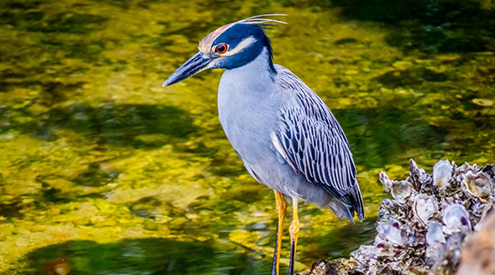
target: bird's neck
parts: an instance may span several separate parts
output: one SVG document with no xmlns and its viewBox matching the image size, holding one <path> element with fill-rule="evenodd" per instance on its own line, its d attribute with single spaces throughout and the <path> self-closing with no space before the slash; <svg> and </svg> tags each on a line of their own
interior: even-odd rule
<svg viewBox="0 0 495 275">
<path fill-rule="evenodd" d="M 241 67 L 233 69 L 226 70 L 223 75 L 220 84 L 220 89 L 226 89 L 230 92 L 236 91 L 237 92 L 243 92 L 253 94 L 258 94 L 256 93 L 265 94 L 272 91 L 271 86 L 274 85 L 276 73 L 268 50 L 265 48 L 254 60 Z"/>
</svg>

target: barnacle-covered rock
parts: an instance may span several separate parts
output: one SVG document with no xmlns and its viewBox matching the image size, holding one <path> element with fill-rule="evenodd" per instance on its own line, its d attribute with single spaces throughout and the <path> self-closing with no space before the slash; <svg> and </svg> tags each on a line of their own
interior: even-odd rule
<svg viewBox="0 0 495 275">
<path fill-rule="evenodd" d="M 364 274 L 384 274 L 388 271 L 392 274 L 417 274 L 409 270 L 429 270 L 430 274 L 453 274 L 460 260 L 461 249 L 464 236 L 470 233 L 479 222 L 486 214 L 485 208 L 492 205 L 495 169 L 466 164 L 458 167 L 446 160 L 439 162 L 433 167 L 433 177 L 423 169 L 419 168 L 415 162 L 410 160 L 410 176 L 404 181 L 390 180 L 384 171 L 379 175 L 385 189 L 394 197 L 383 201 L 377 221 L 376 227 L 378 232 L 374 247 L 375 254 L 371 255 L 369 246 L 363 247 L 352 253 L 350 257 L 359 257 L 358 268 Z"/>
<path fill-rule="evenodd" d="M 363 245 L 357 250 L 351 253 L 352 266 L 346 274 L 360 275 L 403 274 L 448 275 L 455 274 L 462 255 L 461 251 L 465 237 L 480 229 L 488 214 L 493 207 L 495 178 L 495 165 L 490 165 L 483 167 L 466 163 L 457 167 L 454 162 L 444 160 L 437 162 L 433 168 L 433 175 L 428 174 L 424 169 L 418 167 L 414 161 L 410 159 L 410 175 L 406 180 L 398 181 L 390 179 L 385 172 L 380 172 L 380 179 L 385 190 L 392 195 L 393 199 L 384 199 L 380 208 L 375 226 L 378 233 L 373 245 Z"/>
</svg>

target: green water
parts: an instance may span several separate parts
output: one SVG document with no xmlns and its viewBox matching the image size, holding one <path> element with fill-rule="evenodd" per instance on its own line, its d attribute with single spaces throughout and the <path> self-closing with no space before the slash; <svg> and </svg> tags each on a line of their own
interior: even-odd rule
<svg viewBox="0 0 495 275">
<path fill-rule="evenodd" d="M 268 32 L 275 50 L 275 62 L 290 69 L 315 90 L 335 113 L 350 141 L 365 202 L 366 220 L 354 226 L 333 216 L 330 210 L 320 210 L 312 205 L 300 205 L 301 228 L 297 270 L 303 270 L 320 258 L 346 257 L 361 244 L 370 244 L 375 233 L 373 227 L 380 201 L 385 195 L 377 179 L 379 171 L 386 170 L 391 178 L 400 179 L 407 176 L 409 158 L 413 158 L 428 171 L 437 160 L 445 158 L 481 164 L 495 162 L 495 15 L 491 1 L 468 1 L 314 0 L 247 1 L 69 0 L 1 0 L 0 5 L 0 274 L 91 274 L 270 274 L 276 224 L 273 192 L 250 177 L 226 139 L 217 118 L 216 93 L 221 71 L 207 72 L 167 88 L 160 88 L 163 81 L 183 62 L 197 51 L 197 41 L 217 27 L 255 14 L 286 13 L 288 25 L 278 26 Z M 282 272 L 286 273 L 288 260 L 288 238 L 285 234 Z"/>
</svg>

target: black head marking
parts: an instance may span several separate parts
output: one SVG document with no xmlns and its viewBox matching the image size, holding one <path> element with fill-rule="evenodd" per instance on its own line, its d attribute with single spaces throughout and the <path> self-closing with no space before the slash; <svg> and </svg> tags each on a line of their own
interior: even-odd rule
<svg viewBox="0 0 495 275">
<path fill-rule="evenodd" d="M 275 71 L 273 65 L 273 52 L 270 40 L 266 35 L 261 25 L 244 24 L 240 23 L 233 26 L 220 35 L 213 41 L 212 46 L 224 43 L 229 45 L 229 51 L 233 50 L 243 41 L 250 38 L 254 39 L 254 42 L 239 52 L 231 56 L 225 57 L 225 60 L 222 60 L 221 64 L 223 68 L 230 69 L 241 67 L 252 61 L 262 53 L 265 48 L 268 53 L 268 60 L 271 71 Z"/>
</svg>

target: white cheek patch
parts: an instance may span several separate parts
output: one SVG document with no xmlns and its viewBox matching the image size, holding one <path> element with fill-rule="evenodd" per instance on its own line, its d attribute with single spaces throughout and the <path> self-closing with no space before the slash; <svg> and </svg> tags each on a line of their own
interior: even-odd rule
<svg viewBox="0 0 495 275">
<path fill-rule="evenodd" d="M 207 70 L 214 68 L 215 68 L 216 65 L 218 61 L 216 60 L 212 60 L 208 65 L 198 71 L 196 74 L 204 71 Z"/>
<path fill-rule="evenodd" d="M 214 68 L 217 62 L 217 60 L 215 60 L 211 61 L 204 69 L 201 70 L 204 71 L 202 70 L 207 70 L 213 68 Z"/>
<path fill-rule="evenodd" d="M 234 55 L 238 53 L 244 49 L 248 47 L 252 44 L 256 42 L 256 39 L 252 36 L 249 37 L 241 41 L 235 48 L 230 50 L 225 53 L 220 55 L 221 56 L 230 56 Z"/>
</svg>

